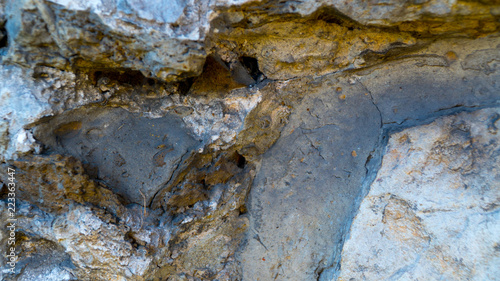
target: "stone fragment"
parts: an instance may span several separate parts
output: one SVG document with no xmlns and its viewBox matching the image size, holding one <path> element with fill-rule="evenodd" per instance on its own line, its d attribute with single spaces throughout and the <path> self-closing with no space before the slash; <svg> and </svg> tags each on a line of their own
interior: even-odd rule
<svg viewBox="0 0 500 281">
<path fill-rule="evenodd" d="M 500 261 L 498 254 L 500 223 L 498 212 L 498 203 L 500 192 L 499 168 L 500 138 L 496 131 L 488 130 L 500 114 L 498 107 L 441 118 L 428 125 L 407 129 L 391 135 L 381 167 L 352 224 L 349 238 L 344 245 L 338 280 L 386 280 L 399 279 L 412 280 L 431 279 L 462 280 L 495 280 L 499 275 Z"/>
<path fill-rule="evenodd" d="M 261 167 L 257 174 L 249 196 L 250 231 L 247 235 L 246 247 L 239 257 L 242 264 L 244 280 L 312 280 L 321 271 L 329 267 L 334 262 L 336 250 L 340 253 L 339 243 L 355 209 L 352 203 L 359 194 L 365 174 L 365 163 L 377 141 L 381 124 L 379 114 L 376 107 L 360 85 L 350 85 L 346 78 L 325 77 L 317 80 L 298 80 L 285 83 L 279 91 L 296 93 L 301 90 L 297 85 L 308 85 L 306 94 L 290 115 L 288 121 L 282 120 L 286 125 L 277 141 L 263 156 Z M 338 99 L 334 89 L 340 86 L 349 98 L 343 101 Z M 356 150 L 358 157 L 351 157 L 352 150 Z"/>
<path fill-rule="evenodd" d="M 93 176 L 103 181 L 128 202 L 140 204 L 145 200 L 148 206 L 157 192 L 170 180 L 177 167 L 185 165 L 183 162 L 192 154 L 198 144 L 181 125 L 182 121 L 176 115 L 168 115 L 162 118 L 150 119 L 129 112 L 120 108 L 81 108 L 57 116 L 50 121 L 35 127 L 35 137 L 45 145 L 51 152 L 67 154 L 83 160 L 88 171 L 93 171 Z"/>
<path fill-rule="evenodd" d="M 27 66 L 38 65 L 47 65 L 61 69 L 78 68 L 125 68 L 142 71 L 145 76 L 168 80 L 177 80 L 182 76 L 199 74 L 205 57 L 201 41 L 208 23 L 208 6 L 200 1 L 193 3 L 177 1 L 155 1 L 146 3 L 142 1 L 62 1 L 25 0 L 7 3 L 6 10 L 8 15 L 6 29 L 9 35 L 9 49 L 6 60 Z M 200 16 L 188 11 L 195 7 L 200 10 Z"/>
</svg>

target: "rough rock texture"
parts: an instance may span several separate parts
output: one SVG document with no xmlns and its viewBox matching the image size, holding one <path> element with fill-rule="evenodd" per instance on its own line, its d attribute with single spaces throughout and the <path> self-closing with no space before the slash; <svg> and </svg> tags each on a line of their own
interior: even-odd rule
<svg viewBox="0 0 500 281">
<path fill-rule="evenodd" d="M 202 43 L 212 27 L 219 30 L 219 24 L 210 21 L 221 14 L 230 22 L 220 28 L 228 28 L 232 23 L 245 27 L 249 45 L 241 48 L 243 52 L 252 52 L 252 45 L 260 44 L 274 33 L 279 44 L 288 50 L 286 57 L 277 58 L 272 46 L 268 46 L 262 55 L 277 59 L 280 63 L 273 72 L 287 67 L 292 73 L 281 73 L 281 77 L 294 75 L 300 65 L 313 66 L 316 72 L 329 70 L 330 61 L 317 53 L 345 50 L 335 39 L 335 34 L 349 35 L 344 40 L 365 41 L 351 44 L 381 45 L 371 51 L 384 51 L 390 43 L 407 44 L 404 35 L 392 42 L 388 39 L 382 44 L 369 33 L 359 37 L 355 29 L 352 36 L 344 27 L 304 25 L 300 20 L 289 25 L 281 25 L 273 31 L 273 24 L 265 24 L 287 15 L 311 16 L 320 9 L 319 18 L 331 23 L 342 23 L 335 15 L 342 14 L 361 23 L 383 26 L 398 26 L 400 31 L 418 32 L 424 35 L 463 33 L 479 34 L 496 31 L 499 26 L 497 20 L 500 14 L 497 1 L 443 1 L 439 0 L 406 2 L 388 1 L 367 4 L 363 1 L 297 1 L 282 3 L 278 1 L 267 1 L 260 2 L 223 0 L 217 1 L 192 0 L 188 1 L 94 0 L 90 1 L 44 0 L 24 0 L 20 1 L 7 1 L 3 4 L 10 46 L 6 60 L 27 66 L 34 65 L 47 65 L 61 69 L 78 68 L 123 68 L 141 71 L 144 76 L 171 81 L 200 74 L 207 54 L 212 51 Z M 308 61 L 306 57 L 315 57 L 326 62 Z M 242 37 L 241 31 L 236 30 L 231 36 Z M 230 5 L 247 3 L 243 9 Z M 342 58 L 333 65 L 346 64 Z M 350 48 L 354 53 L 362 47 Z M 460 24 L 455 24 L 454 19 L 460 19 Z M 236 40 L 230 44 L 240 44 Z M 288 31 L 286 36 L 279 34 Z"/>
<path fill-rule="evenodd" d="M 423 279 L 468 280 L 496 280 L 500 273 L 498 252 L 500 224 L 498 209 L 500 191 L 499 166 L 500 140 L 498 132 L 500 109 L 484 109 L 470 113 L 464 113 L 439 119 L 428 125 L 404 130 L 391 135 L 381 167 L 353 222 L 350 235 L 343 248 L 341 271 L 337 280 L 419 280 Z"/>
<path fill-rule="evenodd" d="M 95 177 L 99 178 L 111 185 L 117 187 L 116 192 L 130 202 L 143 203 L 142 194 L 149 203 L 161 187 L 168 182 L 174 172 L 192 152 L 198 143 L 181 128 L 181 120 L 176 116 L 167 116 L 155 119 L 141 118 L 121 108 L 106 110 L 99 108 L 85 108 L 71 111 L 67 114 L 60 114 L 48 122 L 36 127 L 34 135 L 36 139 L 53 148 L 57 153 L 69 155 L 82 159 L 88 164 L 87 171 L 95 170 Z M 137 157 L 141 157 L 143 161 L 136 161 Z"/>
<path fill-rule="evenodd" d="M 499 39 L 484 39 L 480 41 L 464 40 L 455 41 L 465 53 L 456 56 L 449 64 L 445 58 L 451 43 L 440 42 L 409 56 L 347 75 L 332 75 L 312 80 L 294 80 L 286 83 L 281 90 L 295 92 L 298 97 L 303 89 L 297 85 L 307 85 L 308 93 L 294 109 L 278 141 L 262 158 L 261 170 L 256 177 L 249 198 L 251 232 L 247 246 L 241 255 L 245 280 L 270 280 L 274 278 L 285 280 L 310 280 L 324 274 L 324 281 L 331 277 L 340 256 L 341 246 L 357 207 L 356 200 L 363 192 L 363 187 L 370 178 L 370 171 L 379 152 L 386 130 L 417 124 L 458 108 L 476 107 L 499 103 L 498 81 L 498 71 L 486 72 L 468 69 L 463 66 L 471 54 L 477 53 L 476 46 L 496 48 Z M 463 77 L 471 77 L 473 84 Z"/>
<path fill-rule="evenodd" d="M 495 278 L 499 263 L 493 240 L 498 189 L 495 152 L 498 108 L 500 104 L 500 3 L 496 1 L 280 1 L 52 0 L 0 1 L 0 215 L 5 223 L 8 216 L 9 167 L 15 169 L 17 225 L 15 251 L 19 258 L 13 275 L 3 262 L 0 269 L 1 280 L 336 280 L 365 279 L 417 278 L 413 270 L 431 270 L 428 275 L 452 279 L 455 274 L 478 280 Z M 400 146 L 429 147 L 429 165 L 418 162 L 422 155 L 407 149 L 405 161 L 422 167 L 422 174 L 399 175 L 392 170 L 386 173 L 399 197 L 376 195 L 390 203 L 382 227 L 405 227 L 398 214 L 402 209 L 416 233 L 425 232 L 424 239 L 383 240 L 383 251 L 374 253 L 362 243 L 376 243 L 378 233 L 355 232 L 366 208 L 363 197 L 382 188 L 377 173 L 382 173 L 394 150 L 385 150 L 390 136 L 431 128 L 434 119 L 460 112 L 473 112 L 435 121 L 442 125 L 435 145 L 422 136 Z M 424 207 L 411 205 L 401 193 L 412 185 L 429 184 L 430 178 L 444 187 L 452 180 L 454 190 L 437 194 L 432 204 L 441 204 L 460 191 L 469 201 L 426 213 Z M 7 252 L 9 230 L 3 225 L 0 232 L 0 250 Z M 447 245 L 444 237 L 458 241 L 474 241 L 474 247 Z M 483 230 L 480 234 L 468 232 L 467 223 Z M 450 216 L 461 224 L 442 227 Z M 373 255 L 387 254 L 382 267 Z M 492 229 L 478 222 L 487 215 Z M 386 249 L 400 251 L 401 259 Z M 445 268 L 440 274 L 432 268 Z M 421 176 L 432 170 L 432 176 Z"/>
</svg>

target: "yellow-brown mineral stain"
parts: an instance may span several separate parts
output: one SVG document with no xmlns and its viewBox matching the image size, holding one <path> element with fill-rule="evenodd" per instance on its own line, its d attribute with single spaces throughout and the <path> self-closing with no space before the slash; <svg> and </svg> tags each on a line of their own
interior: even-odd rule
<svg viewBox="0 0 500 281">
<path fill-rule="evenodd" d="M 448 62 L 452 62 L 457 60 L 458 58 L 457 54 L 456 53 L 452 51 L 448 51 L 445 55 Z"/>
<path fill-rule="evenodd" d="M 351 154 L 353 157 L 357 157 L 357 154 L 355 150 L 354 149 L 351 153 Z"/>
<path fill-rule="evenodd" d="M 73 121 L 75 122 L 71 122 L 60 125 L 58 128 L 54 130 L 54 134 L 59 137 L 70 137 L 74 136 L 79 132 L 82 127 L 82 122 L 78 121 Z"/>
</svg>

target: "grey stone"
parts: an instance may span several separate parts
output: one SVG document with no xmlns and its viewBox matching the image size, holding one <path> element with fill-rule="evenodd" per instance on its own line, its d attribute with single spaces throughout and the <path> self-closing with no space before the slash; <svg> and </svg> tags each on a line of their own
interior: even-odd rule
<svg viewBox="0 0 500 281">
<path fill-rule="evenodd" d="M 341 270 L 337 280 L 392 280 L 396 279 L 413 280 L 431 279 L 462 280 L 496 280 L 500 274 L 498 252 L 500 224 L 498 209 L 498 197 L 500 193 L 499 166 L 500 142 L 497 125 L 500 109 L 495 108 L 460 114 L 439 119 L 428 125 L 411 128 L 391 135 L 381 167 L 352 224 L 350 236 L 343 248 Z"/>
<path fill-rule="evenodd" d="M 477 40 L 462 40 L 450 39 L 435 43 L 424 49 L 400 59 L 356 73 L 353 79 L 362 83 L 372 95 L 382 114 L 384 125 L 392 123 L 409 126 L 429 117 L 444 114 L 458 107 L 473 108 L 483 106 L 487 104 L 500 104 L 500 95 L 498 91 L 500 75 L 498 65 L 499 41 L 498 37 L 493 37 Z M 488 67 L 488 71 L 483 71 L 475 64 Z M 441 60 L 442 64 L 435 64 L 436 59 Z M 489 65 L 480 62 L 491 62 Z M 470 63 L 473 56 L 474 63 Z"/>
<path fill-rule="evenodd" d="M 323 270 L 333 264 L 335 256 L 340 253 L 340 243 L 356 206 L 352 203 L 360 193 L 360 189 L 366 172 L 365 163 L 377 141 L 381 126 L 380 115 L 370 97 L 360 85 L 350 85 L 346 78 L 327 77 L 313 81 L 306 80 L 301 82 L 309 86 L 308 93 L 293 112 L 278 141 L 264 156 L 249 196 L 250 230 L 246 247 L 240 257 L 243 265 L 243 280 L 312 280 Z M 285 85 L 281 91 L 293 90 L 293 84 L 288 89 Z M 343 88 L 340 92 L 335 91 L 337 87 Z"/>
<path fill-rule="evenodd" d="M 174 115 L 168 115 L 162 118 L 151 119 L 134 114 L 119 108 L 82 108 L 58 115 L 48 122 L 36 127 L 34 131 L 35 138 L 45 144 L 50 151 L 74 156 L 84 161 L 89 172 L 95 169 L 94 176 L 103 181 L 127 201 L 139 204 L 149 204 L 159 190 L 168 183 L 177 169 L 185 165 L 184 161 L 190 156 L 197 147 L 199 143 L 191 137 L 186 129 L 181 126 L 182 122 L 180 118 Z"/>
<path fill-rule="evenodd" d="M 436 117 L 454 112 L 495 105 L 500 101 L 497 69 L 487 72 L 462 69 L 462 62 L 479 49 L 495 48 L 498 44 L 498 37 L 476 40 L 449 40 L 461 48 L 453 55 L 449 53 L 451 42 L 439 42 L 399 60 L 343 75 L 330 75 L 315 79 L 295 80 L 279 88 L 282 93 L 304 91 L 296 85 L 307 85 L 307 94 L 291 109 L 290 119 L 281 132 L 281 136 L 273 147 L 264 154 L 249 196 L 249 209 L 250 227 L 245 246 L 239 255 L 245 280 L 269 280 L 275 278 L 281 280 L 309 280 L 319 278 L 326 280 L 332 279 L 337 272 L 341 249 L 352 219 L 374 176 L 386 137 L 387 132 L 432 121 Z M 490 61 L 485 54 L 490 54 L 495 60 L 496 52 L 483 52 L 482 60 Z M 436 63 L 436 57 L 445 63 Z M 427 63 L 427 58 L 431 58 L 431 63 Z"/>
<path fill-rule="evenodd" d="M 362 199 L 378 182 L 376 176 L 384 153 L 389 133 L 428 123 L 441 116 L 499 105 L 499 4 L 497 0 L 465 1 L 321 1 L 243 1 L 42 0 L 0 1 L 0 32 L 8 38 L 0 43 L 0 168 L 16 167 L 19 266 L 15 275 L 6 275 L 7 267 L 2 267 L 1 280 L 25 280 L 335 280 L 339 274 L 352 275 L 341 262 L 342 248 Z M 432 149 L 431 162 L 445 164 L 469 186 L 481 186 L 484 194 L 496 192 L 481 181 L 497 185 L 494 144 L 480 137 L 494 135 L 498 128 L 498 112 L 489 114 L 480 124 L 456 118 L 442 126 L 450 133 Z M 412 254 L 428 250 L 429 238 L 458 233 L 456 225 L 431 233 L 421 223 L 408 199 L 401 197 L 379 199 L 388 201 L 386 218 L 397 218 L 400 210 L 417 236 L 408 238 L 414 249 L 400 259 L 408 265 L 393 277 L 410 273 Z M 477 275 L 472 275 L 460 268 L 473 268 L 467 256 L 476 257 L 478 253 L 462 248 L 456 253 L 443 246 L 436 254 L 449 268 L 466 277 L 487 279 L 497 262 L 481 252 Z M 478 205 L 459 205 L 492 217 L 488 222 L 497 229 L 496 197 L 478 198 Z M 463 217 L 435 209 L 425 214 L 435 226 L 443 220 L 433 214 L 463 222 Z M 5 220 L 7 174 L 1 173 L 0 215 Z M 486 231 L 470 240 L 491 244 Z M 0 229 L 0 244 L 6 245 L 6 230 Z M 389 258 L 384 272 L 397 267 Z M 440 184 L 451 177 L 434 176 Z M 355 261 L 361 269 L 372 264 Z M 438 200 L 448 200 L 449 193 L 443 193 Z M 426 145 L 424 137 L 418 143 L 401 145 Z M 404 221 L 392 220 L 393 227 Z M 358 246 L 353 252 L 367 249 Z"/>
</svg>

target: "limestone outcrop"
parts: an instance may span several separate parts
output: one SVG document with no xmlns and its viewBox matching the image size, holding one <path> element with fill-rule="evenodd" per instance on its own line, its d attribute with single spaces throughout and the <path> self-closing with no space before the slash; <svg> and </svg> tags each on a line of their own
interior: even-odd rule
<svg viewBox="0 0 500 281">
<path fill-rule="evenodd" d="M 469 1 L 368 1 L 125 0 L 0 0 L 0 215 L 3 223 L 0 233 L 0 250 L 17 257 L 16 263 L 1 263 L 0 280 L 407 280 L 434 279 L 459 280 L 496 280 L 500 263 L 498 256 L 499 206 L 498 133 L 500 114 L 500 2 L 493 0 Z"/>
<path fill-rule="evenodd" d="M 479 110 L 471 113 L 463 113 L 439 119 L 428 125 L 406 129 L 390 136 L 381 167 L 352 224 L 350 237 L 344 245 L 339 280 L 382 280 L 401 279 L 408 280 L 431 279 L 466 280 L 495 280 L 499 274 L 497 253 L 499 240 L 496 234 L 500 228 L 497 209 L 499 194 L 498 160 L 499 146 L 498 124 L 500 110 L 496 108 Z"/>
</svg>

